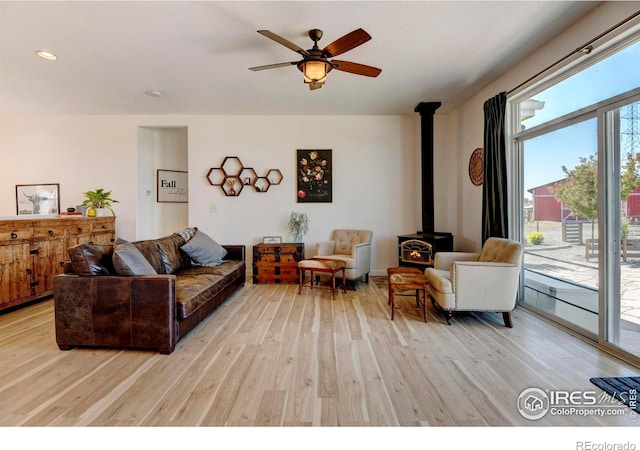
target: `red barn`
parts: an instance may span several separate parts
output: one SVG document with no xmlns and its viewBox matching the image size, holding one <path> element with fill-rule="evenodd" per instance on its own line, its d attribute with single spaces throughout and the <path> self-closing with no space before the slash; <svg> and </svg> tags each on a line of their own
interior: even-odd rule
<svg viewBox="0 0 640 450">
<path fill-rule="evenodd" d="M 557 183 L 563 183 L 566 179 L 562 179 L 532 188 L 527 191 L 532 194 L 533 200 L 533 208 L 532 221 L 556 221 L 560 222 L 573 221 L 586 221 L 585 218 L 577 217 L 573 217 L 569 209 L 563 207 L 559 201 L 554 197 L 553 188 Z M 640 186 L 630 193 L 627 203 L 627 217 L 634 223 L 640 223 Z"/>
<path fill-rule="evenodd" d="M 563 209 L 559 201 L 554 197 L 553 188 L 557 183 L 565 181 L 563 179 L 532 188 L 527 191 L 532 194 L 533 200 L 533 208 L 532 221 L 562 221 L 563 215 Z"/>
</svg>

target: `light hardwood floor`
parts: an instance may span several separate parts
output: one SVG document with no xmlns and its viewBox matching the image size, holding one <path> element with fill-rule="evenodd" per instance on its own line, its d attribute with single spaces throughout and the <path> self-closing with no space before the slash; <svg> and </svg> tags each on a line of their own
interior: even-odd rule
<svg viewBox="0 0 640 450">
<path fill-rule="evenodd" d="M 508 426 L 569 426 L 640 425 L 640 418 L 631 418 L 628 410 L 623 417 L 546 416 L 535 422 L 520 416 L 515 403 L 524 388 L 535 387 L 545 390 L 598 390 L 588 380 L 595 376 L 636 376 L 640 371 L 520 309 L 514 311 L 514 329 L 504 328 L 500 314 L 458 314 L 450 327 L 429 304 L 428 323 L 424 323 L 417 312 L 399 310 L 391 322 L 386 290 L 373 283 L 359 284 L 357 290 L 338 294 L 332 302 L 330 292 L 306 289 L 298 296 L 296 285 L 254 285 L 250 282 L 179 343 L 174 353 L 168 356 L 149 351 L 105 349 L 76 349 L 60 352 L 55 343 L 52 299 L 0 315 L 0 425 L 7 426 Z"/>
</svg>

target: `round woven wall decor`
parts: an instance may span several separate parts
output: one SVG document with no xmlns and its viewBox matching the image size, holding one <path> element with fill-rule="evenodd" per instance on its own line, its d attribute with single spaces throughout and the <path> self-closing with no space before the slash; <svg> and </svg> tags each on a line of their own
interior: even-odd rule
<svg viewBox="0 0 640 450">
<path fill-rule="evenodd" d="M 482 185 L 483 181 L 483 168 L 484 150 L 481 148 L 476 148 L 472 153 L 470 158 L 469 165 L 469 176 L 472 183 L 477 186 Z"/>
</svg>

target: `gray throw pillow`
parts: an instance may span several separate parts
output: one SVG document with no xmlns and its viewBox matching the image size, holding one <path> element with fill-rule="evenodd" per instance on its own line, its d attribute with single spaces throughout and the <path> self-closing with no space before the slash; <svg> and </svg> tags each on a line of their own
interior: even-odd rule
<svg viewBox="0 0 640 450">
<path fill-rule="evenodd" d="M 153 275 L 157 274 L 153 267 L 139 250 L 130 242 L 123 242 L 116 245 L 113 252 L 113 264 L 116 271 L 119 275 L 131 276 L 138 275 Z"/>
<path fill-rule="evenodd" d="M 192 238 L 184 245 L 180 248 L 197 264 L 208 267 L 213 267 L 221 264 L 223 259 L 227 255 L 227 250 L 210 237 L 201 231 L 199 229 Z"/>
</svg>

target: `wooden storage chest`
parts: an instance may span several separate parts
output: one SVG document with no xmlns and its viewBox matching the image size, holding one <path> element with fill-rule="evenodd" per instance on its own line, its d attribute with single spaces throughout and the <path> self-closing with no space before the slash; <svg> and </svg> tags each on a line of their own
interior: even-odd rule
<svg viewBox="0 0 640 450">
<path fill-rule="evenodd" d="M 253 246 L 253 284 L 286 283 L 298 284 L 298 274 L 297 263 L 304 258 L 304 243 L 282 243 L 280 244 L 258 244 Z"/>
</svg>

